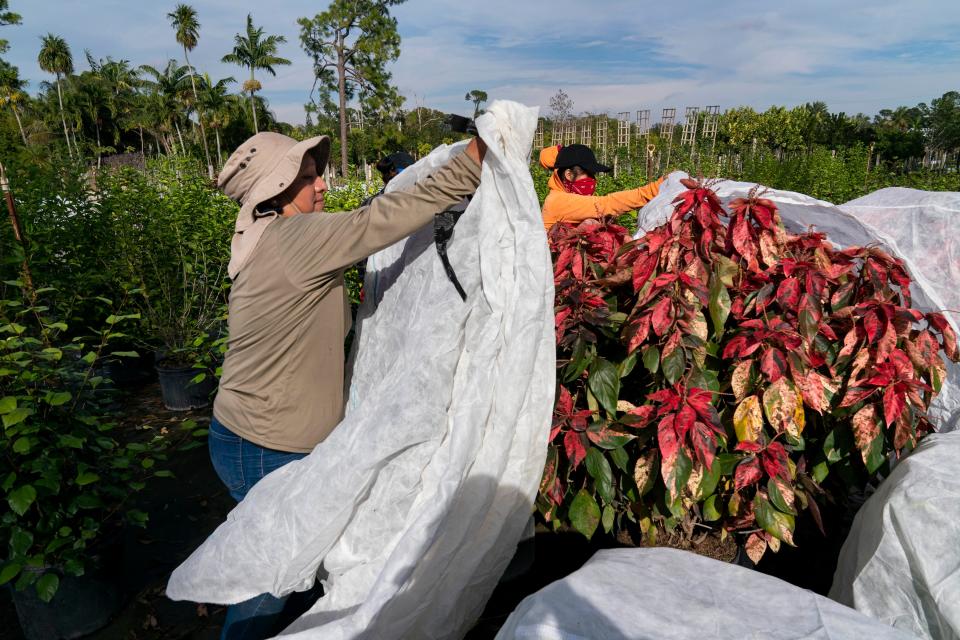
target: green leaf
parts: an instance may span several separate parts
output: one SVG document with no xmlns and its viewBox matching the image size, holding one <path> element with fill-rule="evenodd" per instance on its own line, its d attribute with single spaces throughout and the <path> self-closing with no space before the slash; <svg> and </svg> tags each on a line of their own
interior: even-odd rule
<svg viewBox="0 0 960 640">
<path fill-rule="evenodd" d="M 85 486 L 92 483 L 96 482 L 100 479 L 99 475 L 89 471 L 85 471 L 78 474 L 75 480 L 75 483 L 80 486 Z"/>
<path fill-rule="evenodd" d="M 886 461 L 886 457 L 883 450 L 884 440 L 883 436 L 879 435 L 871 441 L 865 455 L 864 459 L 865 465 L 869 473 L 874 474 Z"/>
<path fill-rule="evenodd" d="M 10 396 L 6 396 L 0 399 L 0 414 L 8 414 L 13 411 L 17 408 L 17 398 Z"/>
<path fill-rule="evenodd" d="M 713 494 L 720 479 L 720 465 L 715 459 L 712 466 L 713 467 L 709 468 L 704 467 L 703 473 L 700 484 L 698 488 L 698 499 L 701 500 Z"/>
<path fill-rule="evenodd" d="M 719 337 L 723 334 L 725 323 L 729 315 L 731 307 L 731 300 L 729 294 L 720 277 L 713 273 L 710 279 L 709 302 L 709 309 L 714 329 L 715 335 Z"/>
<path fill-rule="evenodd" d="M 109 355 L 120 357 L 134 358 L 138 358 L 139 356 L 138 352 L 134 351 L 117 351 L 112 353 Z"/>
<path fill-rule="evenodd" d="M 655 345 L 650 345 L 643 350 L 643 359 L 644 367 L 652 374 L 656 374 L 659 368 L 660 360 L 660 353 L 658 347 Z"/>
<path fill-rule="evenodd" d="M 758 492 L 753 501 L 754 510 L 757 522 L 765 531 L 782 541 L 792 545 L 793 543 L 792 534 L 795 522 L 793 516 L 781 512 L 775 509 L 767 499 Z"/>
<path fill-rule="evenodd" d="M 31 439 L 28 437 L 20 437 L 14 442 L 13 447 L 13 452 L 20 454 L 24 454 L 29 452 L 31 448 Z"/>
<path fill-rule="evenodd" d="M 605 532 L 609 533 L 613 530 L 615 512 L 612 506 L 607 505 L 603 508 L 602 517 L 602 525 Z"/>
<path fill-rule="evenodd" d="M 592 495 L 588 493 L 585 489 L 581 489 L 574 498 L 571 504 L 569 512 L 569 516 L 571 524 L 575 529 L 589 539 L 591 539 L 599 524 L 601 516 L 600 508 Z"/>
<path fill-rule="evenodd" d="M 32 545 L 34 540 L 32 533 L 19 528 L 15 528 L 11 531 L 10 538 L 10 547 L 14 555 L 22 556 L 25 555 Z"/>
<path fill-rule="evenodd" d="M 715 521 L 721 519 L 721 514 L 716 507 L 717 496 L 715 494 L 708 497 L 703 506 L 703 516 L 706 521 Z"/>
<path fill-rule="evenodd" d="M 37 495 L 36 491 L 33 486 L 28 484 L 20 487 L 10 492 L 7 496 L 7 500 L 12 510 L 19 515 L 23 515 L 36 499 Z"/>
<path fill-rule="evenodd" d="M 59 577 L 53 573 L 45 573 L 36 583 L 35 588 L 40 599 L 44 602 L 50 602 L 55 595 L 59 587 Z"/>
<path fill-rule="evenodd" d="M 76 505 L 82 509 L 92 509 L 101 507 L 103 504 L 99 497 L 93 494 L 82 494 L 76 497 Z"/>
<path fill-rule="evenodd" d="M 626 377 L 634 370 L 637 360 L 637 352 L 635 351 L 619 364 L 618 369 L 619 377 L 622 378 Z"/>
<path fill-rule="evenodd" d="M 684 350 L 679 347 L 669 353 L 666 357 L 662 358 L 661 364 L 664 376 L 671 385 L 677 382 L 683 374 L 685 366 L 685 357 Z"/>
<path fill-rule="evenodd" d="M 629 464 L 629 455 L 623 447 L 619 447 L 614 449 L 610 450 L 610 457 L 616 466 L 625 473 L 630 473 Z"/>
<path fill-rule="evenodd" d="M 9 413 L 3 415 L 2 418 L 4 428 L 8 428 L 20 423 L 32 414 L 32 411 L 28 409 L 20 407 L 15 409 Z"/>
<path fill-rule="evenodd" d="M 19 563 L 12 562 L 5 565 L 0 571 L 0 585 L 6 584 L 18 575 L 22 567 Z"/>
<path fill-rule="evenodd" d="M 789 504 L 783 495 L 776 481 L 772 477 L 767 484 L 768 493 L 770 497 L 770 500 L 774 507 L 780 511 L 793 515 L 797 515 L 795 511 Z"/>
<path fill-rule="evenodd" d="M 824 440 L 822 449 L 828 463 L 835 463 L 841 460 L 843 456 L 842 452 L 838 448 L 836 442 L 836 430 L 834 429 L 828 433 Z"/>
<path fill-rule="evenodd" d="M 81 449 L 83 448 L 85 443 L 84 439 L 78 437 L 70 434 L 65 434 L 60 436 L 59 441 L 62 446 L 65 446 L 70 448 Z"/>
<path fill-rule="evenodd" d="M 592 393 L 611 416 L 615 415 L 620 388 L 620 378 L 616 367 L 608 361 L 602 358 L 596 358 L 591 366 L 588 385 Z"/>
<path fill-rule="evenodd" d="M 58 392 L 49 394 L 46 400 L 51 406 L 59 406 L 64 404 L 69 401 L 72 397 L 71 393 L 67 392 Z"/>
<path fill-rule="evenodd" d="M 829 472 L 829 467 L 825 461 L 821 461 L 814 466 L 812 472 L 812 477 L 818 484 L 823 482 L 823 481 L 827 476 Z"/>
<path fill-rule="evenodd" d="M 608 461 L 601 451 L 595 448 L 591 447 L 587 453 L 585 461 L 587 470 L 589 474 L 595 481 L 595 485 L 600 496 L 605 504 L 609 504 L 613 502 L 615 498 L 613 487 L 613 476 L 611 468 Z"/>
<path fill-rule="evenodd" d="M 680 498 L 692 471 L 693 466 L 692 461 L 685 451 L 683 447 L 680 447 L 672 460 L 665 457 L 661 459 L 661 474 L 668 493 L 668 499 L 678 503 L 681 502 Z"/>
<path fill-rule="evenodd" d="M 72 558 L 64 564 L 64 572 L 69 575 L 76 577 L 82 576 L 85 572 L 83 562 L 75 558 Z"/>
<path fill-rule="evenodd" d="M 717 273 L 721 282 L 728 287 L 734 286 L 734 278 L 739 274 L 740 270 L 738 264 L 726 256 L 722 255 L 715 255 L 714 257 L 717 267 Z"/>
</svg>

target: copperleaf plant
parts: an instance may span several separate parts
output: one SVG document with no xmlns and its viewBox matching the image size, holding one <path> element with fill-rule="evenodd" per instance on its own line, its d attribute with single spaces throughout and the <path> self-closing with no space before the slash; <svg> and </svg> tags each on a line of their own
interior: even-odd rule
<svg viewBox="0 0 960 640">
<path fill-rule="evenodd" d="M 724 208 L 708 182 L 688 180 L 668 222 L 634 241 L 623 227 L 607 220 L 555 225 L 549 237 L 554 259 L 559 386 L 548 456 L 537 503 L 544 521 L 559 526 L 568 523 L 589 537 L 601 526 L 608 533 L 634 522 L 650 538 L 663 529 L 691 534 L 697 525 L 739 535 L 753 560 L 785 543 L 792 545 L 796 518 L 807 511 L 823 529 L 818 502 L 861 487 L 884 471 L 891 455 L 899 456 L 932 429 L 925 413 L 947 374 L 941 354 L 959 360 L 955 332 L 941 313 L 921 313 L 911 307 L 910 278 L 902 262 L 874 247 L 834 248 L 821 233 L 788 234 L 775 205 L 756 189 Z"/>
</svg>

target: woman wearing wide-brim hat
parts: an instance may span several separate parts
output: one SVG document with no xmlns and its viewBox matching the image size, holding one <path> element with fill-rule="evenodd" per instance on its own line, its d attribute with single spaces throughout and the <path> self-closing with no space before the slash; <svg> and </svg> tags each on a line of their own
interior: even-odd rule
<svg viewBox="0 0 960 640">
<path fill-rule="evenodd" d="M 594 195 L 596 187 L 595 177 L 598 173 L 611 171 L 610 167 L 600 164 L 589 147 L 579 144 L 565 146 L 557 145 L 544 148 L 540 153 L 540 163 L 542 167 L 553 172 L 548 182 L 549 191 L 542 209 L 544 225 L 548 232 L 557 222 L 578 223 L 587 219 L 622 214 L 641 207 L 657 196 L 663 178 L 637 188 L 616 192 L 601 196 Z"/>
<path fill-rule="evenodd" d="M 344 269 L 411 234 L 478 188 L 485 145 L 478 139 L 472 140 L 464 152 L 408 191 L 385 194 L 358 210 L 342 213 L 321 213 L 327 186 L 321 176 L 329 158 L 330 140 L 324 135 L 299 142 L 282 134 L 264 132 L 251 137 L 232 154 L 218 178 L 221 190 L 241 205 L 232 241 L 229 274 L 233 281 L 229 299 L 229 341 L 209 432 L 210 455 L 216 472 L 238 502 L 254 484 L 271 471 L 308 454 L 343 419 L 344 340 L 352 323 L 343 278 Z M 267 593 L 228 609 L 222 638 L 261 638 L 274 636 L 285 602 Z"/>
</svg>

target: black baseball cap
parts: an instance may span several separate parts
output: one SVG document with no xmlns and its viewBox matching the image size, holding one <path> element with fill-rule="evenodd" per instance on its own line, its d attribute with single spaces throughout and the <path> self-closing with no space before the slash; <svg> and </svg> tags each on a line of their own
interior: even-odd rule
<svg viewBox="0 0 960 640">
<path fill-rule="evenodd" d="M 414 158 L 407 152 L 401 151 L 390 154 L 378 161 L 376 165 L 377 170 L 382 173 L 388 173 L 392 171 L 399 172 L 415 163 Z"/>
<path fill-rule="evenodd" d="M 557 169 L 565 169 L 575 166 L 579 166 L 589 173 L 594 174 L 602 172 L 611 172 L 611 168 L 598 162 L 593 151 L 588 146 L 580 144 L 572 144 L 574 145 L 564 146 L 559 150 L 554 166 Z"/>
</svg>

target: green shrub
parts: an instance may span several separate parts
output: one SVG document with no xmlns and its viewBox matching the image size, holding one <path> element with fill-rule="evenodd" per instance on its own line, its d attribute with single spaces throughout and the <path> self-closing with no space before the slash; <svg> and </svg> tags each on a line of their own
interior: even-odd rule
<svg viewBox="0 0 960 640">
<path fill-rule="evenodd" d="M 122 314 L 121 306 L 104 299 L 98 301 L 106 315 L 104 327 L 88 338 L 70 337 L 68 324 L 54 319 L 47 305 L 25 306 L 17 299 L 0 300 L 0 415 L 4 427 L 0 439 L 0 486 L 9 508 L 0 519 L 0 545 L 6 551 L 0 571 L 0 584 L 15 580 L 17 590 L 33 585 L 41 599 L 49 601 L 57 591 L 61 574 L 80 576 L 88 568 L 99 545 L 121 518 L 133 526 L 145 526 L 147 514 L 130 506 L 130 498 L 143 488 L 147 478 L 169 475 L 155 464 L 165 459 L 163 440 L 148 434 L 129 442 L 118 439 L 116 421 L 109 408 L 113 395 L 106 380 L 97 373 L 105 356 L 123 357 L 136 354 L 113 351 L 111 344 L 124 337 L 121 328 L 139 319 L 136 314 Z M 41 299 L 53 299 L 58 292 L 45 288 L 38 291 Z"/>
</svg>

